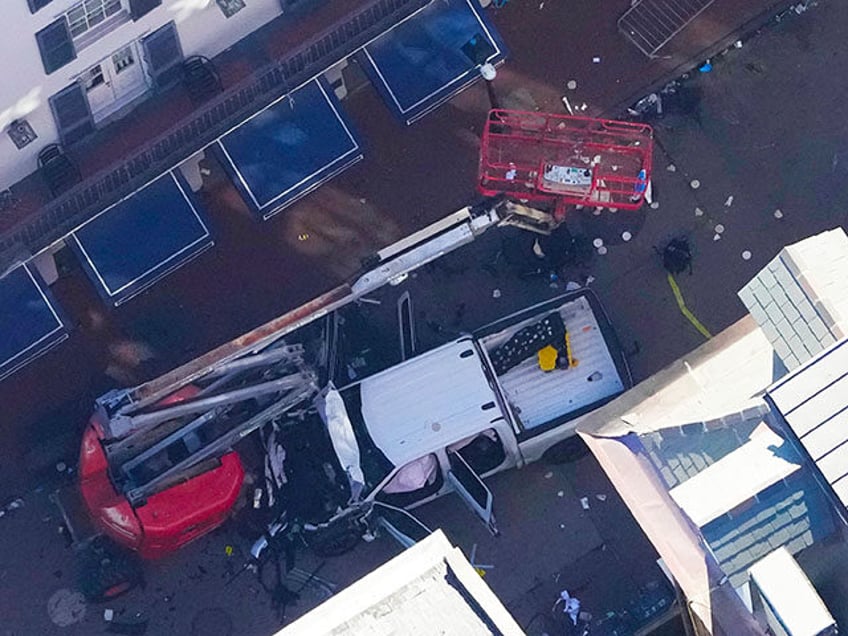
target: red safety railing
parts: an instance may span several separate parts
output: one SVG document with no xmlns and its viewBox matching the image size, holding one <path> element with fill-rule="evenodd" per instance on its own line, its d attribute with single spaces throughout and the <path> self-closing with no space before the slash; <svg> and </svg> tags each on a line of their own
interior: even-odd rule
<svg viewBox="0 0 848 636">
<path fill-rule="evenodd" d="M 483 132 L 479 168 L 479 191 L 488 196 L 503 194 L 521 200 L 553 203 L 560 210 L 567 204 L 634 210 L 641 207 L 651 174 L 653 131 L 649 125 L 616 121 L 531 112 L 496 109 L 490 112 Z"/>
</svg>

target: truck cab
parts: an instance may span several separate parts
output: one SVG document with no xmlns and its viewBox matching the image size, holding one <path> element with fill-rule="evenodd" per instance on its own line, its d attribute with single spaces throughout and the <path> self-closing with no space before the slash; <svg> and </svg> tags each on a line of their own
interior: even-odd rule
<svg viewBox="0 0 848 636">
<path fill-rule="evenodd" d="M 583 290 L 536 305 L 360 381 L 337 391 L 345 413 L 325 420 L 341 469 L 356 482 L 364 500 L 381 502 L 402 508 L 414 508 L 451 491 L 456 491 L 471 510 L 496 534 L 492 496 L 482 478 L 539 459 L 548 448 L 574 434 L 575 419 L 611 400 L 632 384 L 627 364 L 600 303 L 591 291 Z M 564 324 L 562 348 L 566 353 L 567 365 L 547 371 L 541 369 L 536 355 L 543 343 L 535 337 L 536 327 L 545 320 Z M 513 359 L 504 363 L 503 347 L 508 347 Z M 526 341 L 529 346 L 519 347 L 518 341 Z"/>
<path fill-rule="evenodd" d="M 366 498 L 405 508 L 413 508 L 453 490 L 457 491 L 476 514 L 495 532 L 491 494 L 480 478 L 524 463 L 496 387 L 472 336 L 466 336 L 342 389 L 340 393 L 358 446 Z"/>
</svg>

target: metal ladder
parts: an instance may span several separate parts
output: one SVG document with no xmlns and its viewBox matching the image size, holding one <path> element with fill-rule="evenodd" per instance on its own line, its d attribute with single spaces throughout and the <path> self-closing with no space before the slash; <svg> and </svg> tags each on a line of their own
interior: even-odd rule
<svg viewBox="0 0 848 636">
<path fill-rule="evenodd" d="M 97 405 L 108 418 L 104 446 L 113 482 L 133 506 L 142 503 L 150 496 L 204 471 L 241 439 L 268 423 L 283 418 L 298 406 L 311 407 L 311 398 L 319 391 L 316 373 L 303 362 L 303 346 L 281 344 L 273 348 L 245 356 L 221 365 L 192 384 L 199 389 L 197 394 L 164 407 L 137 407 L 132 402 L 116 401 L 116 394 L 106 395 Z"/>
</svg>

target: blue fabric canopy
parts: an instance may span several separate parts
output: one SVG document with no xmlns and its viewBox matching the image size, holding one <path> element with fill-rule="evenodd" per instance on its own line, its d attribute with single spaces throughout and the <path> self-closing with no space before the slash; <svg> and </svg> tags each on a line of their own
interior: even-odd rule
<svg viewBox="0 0 848 636">
<path fill-rule="evenodd" d="M 68 337 L 65 322 L 61 315 L 49 290 L 35 270 L 26 264 L 17 266 L 0 279 L 0 379 L 14 372 Z"/>
<path fill-rule="evenodd" d="M 342 111 L 331 89 L 319 80 L 313 80 L 273 103 L 220 138 L 215 146 L 222 164 L 251 210 L 264 220 L 272 216 L 332 178 L 362 158 L 361 149 L 351 125 Z"/>
<path fill-rule="evenodd" d="M 500 36 L 488 20 L 476 0 L 441 0 L 431 3 L 407 20 L 399 24 L 366 46 L 358 55 L 359 61 L 391 110 L 408 125 L 412 123 L 440 105 L 480 77 L 479 66 L 485 63 L 497 64 L 505 58 L 506 48 Z"/>
<path fill-rule="evenodd" d="M 84 268 L 105 300 L 117 306 L 125 302 L 214 244 L 202 215 L 199 204 L 182 176 L 174 170 L 161 176 L 114 205 L 104 210 L 71 234 L 71 244 L 80 257 Z"/>
</svg>

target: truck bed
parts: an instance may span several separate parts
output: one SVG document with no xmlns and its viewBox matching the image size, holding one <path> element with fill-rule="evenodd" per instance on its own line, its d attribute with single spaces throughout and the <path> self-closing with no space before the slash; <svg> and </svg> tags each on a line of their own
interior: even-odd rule
<svg viewBox="0 0 848 636">
<path fill-rule="evenodd" d="M 540 369 L 535 353 L 498 377 L 502 391 L 520 427 L 515 433 L 529 436 L 573 418 L 610 400 L 630 386 L 630 377 L 616 340 L 594 295 L 588 291 L 581 291 L 529 309 L 501 320 L 478 332 L 477 337 L 487 356 L 510 339 L 518 330 L 535 323 L 555 310 L 560 314 L 570 336 L 573 357 L 578 363 L 573 367 L 545 372 Z"/>
</svg>

